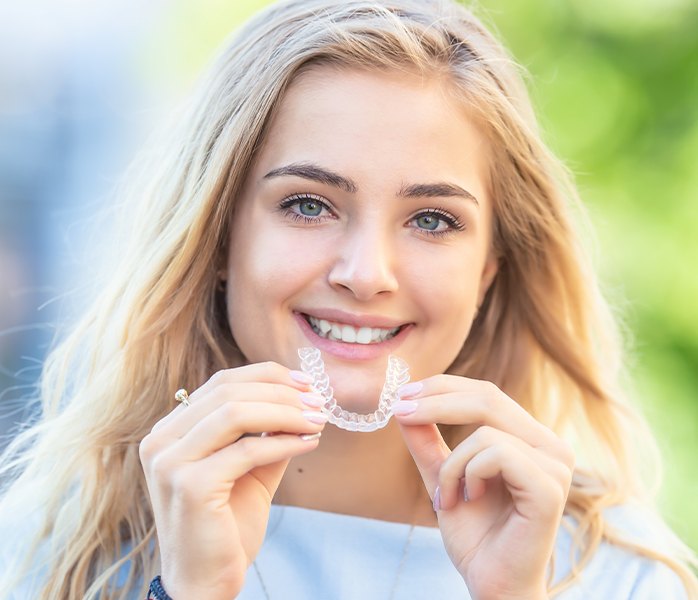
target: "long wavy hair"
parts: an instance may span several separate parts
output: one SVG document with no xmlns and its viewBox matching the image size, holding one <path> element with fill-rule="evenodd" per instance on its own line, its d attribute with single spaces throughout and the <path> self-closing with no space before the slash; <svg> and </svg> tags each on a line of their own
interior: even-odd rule
<svg viewBox="0 0 698 600">
<path fill-rule="evenodd" d="M 652 447 L 651 436 L 623 398 L 623 345 L 617 322 L 605 302 L 575 228 L 586 221 L 568 172 L 542 142 L 519 69 L 498 42 L 470 12 L 454 2 L 433 0 L 291 0 L 272 5 L 247 23 L 224 47 L 166 139 L 148 156 L 139 158 L 140 170 L 128 194 L 129 237 L 122 245 L 119 266 L 111 272 L 91 309 L 48 359 L 42 378 L 40 421 L 17 437 L 4 457 L 1 474 L 7 483 L 0 505 L 0 513 L 34 520 L 36 536 L 0 585 L 0 593 L 38 567 L 43 577 L 41 598 L 123 598 L 144 595 L 149 578 L 160 570 L 155 525 L 137 449 L 141 440 L 174 405 L 173 394 L 181 385 L 194 390 L 216 371 L 246 362 L 232 339 L 218 282 L 218 271 L 225 266 L 226 246 L 236 200 L 271 120 L 298 72 L 319 65 L 356 69 L 407 71 L 447 80 L 456 96 L 478 116 L 493 153 L 489 179 L 494 206 L 494 246 L 501 265 L 467 340 L 449 372 L 494 382 L 546 425 L 573 442 L 581 456 L 565 511 L 574 519 L 579 557 L 571 574 L 549 591 L 553 594 L 573 582 L 603 539 L 667 564 L 679 574 L 689 590 L 696 591 L 691 552 L 664 528 L 668 544 L 660 549 L 626 539 L 605 521 L 604 508 L 644 498 L 637 449 Z M 463 435 L 456 427 L 446 433 L 454 444 Z"/>
</svg>

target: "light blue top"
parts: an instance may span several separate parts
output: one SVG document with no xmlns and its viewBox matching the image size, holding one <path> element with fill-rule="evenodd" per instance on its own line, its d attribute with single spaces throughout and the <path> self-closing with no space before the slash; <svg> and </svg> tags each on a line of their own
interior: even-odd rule
<svg viewBox="0 0 698 600">
<path fill-rule="evenodd" d="M 452 564 L 443 547 L 439 529 L 417 526 L 411 533 L 409 525 L 292 507 L 272 506 L 265 542 L 254 566 L 249 569 L 240 600 L 263 600 L 267 599 L 259 575 L 271 600 L 452 600 L 469 600 L 470 596 L 463 580 Z M 555 600 L 657 600 L 686 599 L 687 595 L 677 574 L 662 564 L 605 543 L 600 547 L 574 586 L 557 596 Z M 612 524 L 633 540 L 655 541 L 649 521 L 633 509 L 619 508 L 607 512 L 606 516 Z M 570 569 L 571 534 L 568 530 L 573 521 L 565 517 L 556 542 L 555 557 L 555 580 L 559 581 Z M 0 574 L 11 558 L 25 549 L 21 542 L 27 538 L 19 534 L 15 523 L 14 534 L 0 526 Z M 36 573 L 3 600 L 27 600 L 35 596 L 42 574 Z M 128 579 L 128 568 L 124 567 L 120 579 L 122 584 Z M 134 594 L 133 600 L 143 600 Z"/>
<path fill-rule="evenodd" d="M 416 526 L 411 535 L 409 525 L 290 507 L 273 506 L 264 544 L 254 566 L 249 569 L 244 590 L 237 598 L 241 600 L 257 600 L 266 598 L 260 579 L 260 574 L 270 599 L 387 600 L 469 600 L 470 596 L 463 580 L 448 557 L 438 528 Z M 677 575 L 661 563 L 649 560 L 607 544 L 603 543 L 575 585 L 556 597 L 556 600 L 631 600 L 685 599 L 687 595 Z M 555 548 L 555 580 L 559 581 L 570 569 L 571 535 L 567 528 L 574 522 L 567 518 L 560 529 Z M 644 537 L 640 517 L 622 509 L 608 515 L 613 523 L 636 539 Z"/>
</svg>

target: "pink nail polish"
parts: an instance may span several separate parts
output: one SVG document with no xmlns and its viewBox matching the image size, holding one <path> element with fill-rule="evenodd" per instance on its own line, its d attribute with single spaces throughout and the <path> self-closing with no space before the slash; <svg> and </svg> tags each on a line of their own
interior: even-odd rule
<svg viewBox="0 0 698 600">
<path fill-rule="evenodd" d="M 325 401 L 324 397 L 322 395 L 312 392 L 304 392 L 300 394 L 301 401 L 306 405 L 314 408 L 318 408 L 322 407 Z"/>
<path fill-rule="evenodd" d="M 441 509 L 440 493 L 440 489 L 439 486 L 437 486 L 434 493 L 433 500 L 433 508 L 435 512 L 439 512 Z"/>
<path fill-rule="evenodd" d="M 416 401 L 400 400 L 394 403 L 393 403 L 391 408 L 394 415 L 401 416 L 405 416 L 409 415 L 413 413 L 417 410 L 418 404 Z"/>
<path fill-rule="evenodd" d="M 313 381 L 313 377 L 304 372 L 296 370 L 289 371 L 289 376 L 295 381 L 302 384 L 311 384 Z"/>
<path fill-rule="evenodd" d="M 417 381 L 408 383 L 398 388 L 397 393 L 400 398 L 412 397 L 417 395 L 423 390 L 423 386 L 422 382 Z"/>
<path fill-rule="evenodd" d="M 328 416 L 318 411 L 303 411 L 303 417 L 308 421 L 312 423 L 319 424 L 323 424 L 328 422 Z"/>
</svg>

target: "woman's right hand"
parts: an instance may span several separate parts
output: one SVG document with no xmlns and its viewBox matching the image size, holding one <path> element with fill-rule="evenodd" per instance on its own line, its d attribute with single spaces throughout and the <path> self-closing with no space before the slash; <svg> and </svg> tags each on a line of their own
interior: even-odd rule
<svg viewBox="0 0 698 600">
<path fill-rule="evenodd" d="M 153 509 L 162 561 L 162 583 L 168 594 L 176 600 L 191 598 L 230 599 L 238 594 L 243 585 L 246 572 L 261 547 L 266 529 L 272 499 L 290 459 L 317 448 L 318 440 L 302 438 L 322 431 L 327 418 L 315 406 L 321 405 L 321 397 L 301 395 L 309 391 L 306 375 L 271 362 L 250 365 L 218 372 L 190 396 L 191 406 L 179 406 L 157 423 L 140 444 L 140 453 Z"/>
</svg>

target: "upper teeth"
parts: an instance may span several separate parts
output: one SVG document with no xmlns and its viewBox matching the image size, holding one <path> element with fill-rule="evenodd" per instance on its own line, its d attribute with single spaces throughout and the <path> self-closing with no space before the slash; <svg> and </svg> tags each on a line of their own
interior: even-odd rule
<svg viewBox="0 0 698 600">
<path fill-rule="evenodd" d="M 381 342 L 395 335 L 399 331 L 400 327 L 389 329 L 365 327 L 356 328 L 350 325 L 332 322 L 307 315 L 307 318 L 315 333 L 331 340 L 351 343 L 368 344 Z"/>
</svg>

